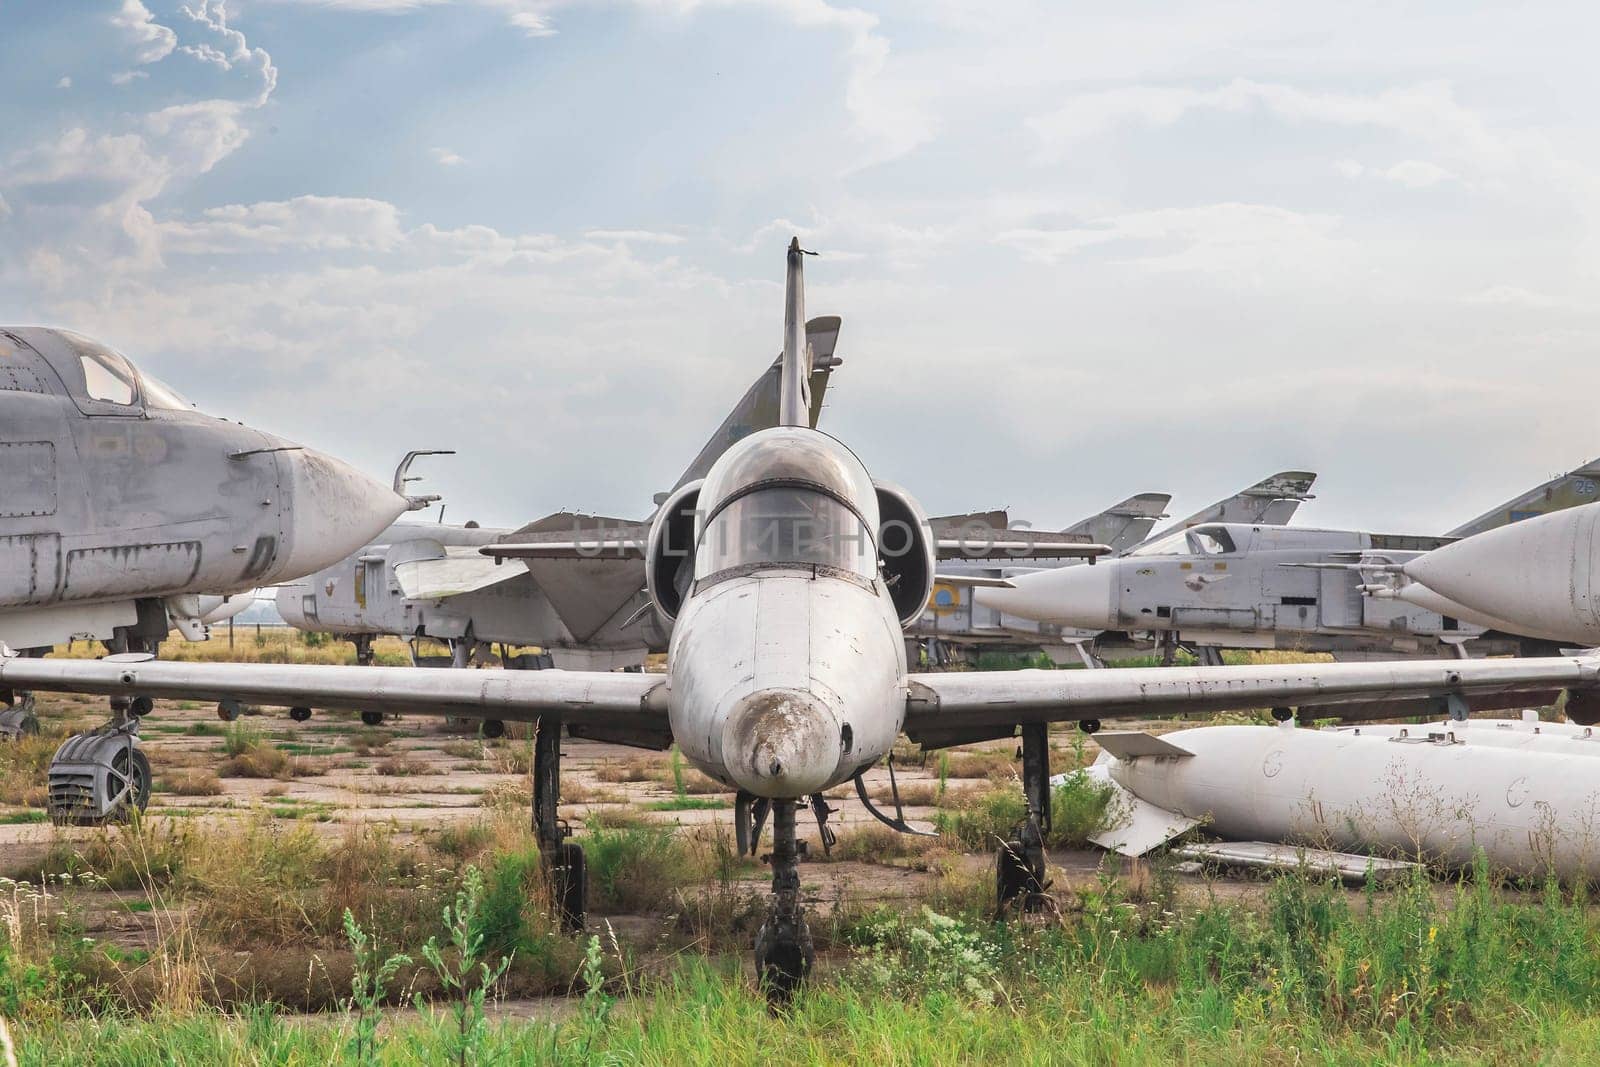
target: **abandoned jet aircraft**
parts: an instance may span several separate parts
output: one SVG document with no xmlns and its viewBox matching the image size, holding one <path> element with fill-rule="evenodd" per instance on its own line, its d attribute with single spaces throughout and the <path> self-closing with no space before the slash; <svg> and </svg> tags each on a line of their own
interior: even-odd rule
<svg viewBox="0 0 1600 1067">
<path fill-rule="evenodd" d="M 996 856 L 1000 901 L 1035 900 L 1044 878 L 1043 829 L 1049 822 L 1048 725 L 1073 719 L 1094 730 L 1100 718 L 1268 705 L 1311 706 L 1378 700 L 1418 709 L 1525 691 L 1590 690 L 1600 685 L 1600 655 L 1529 659 L 930 674 L 908 673 L 903 628 L 925 609 L 937 560 L 972 548 L 932 536 L 913 496 L 873 477 L 843 442 L 807 426 L 809 358 L 803 327 L 802 251 L 796 240 L 788 246 L 779 425 L 751 434 L 723 453 L 704 478 L 681 485 L 657 510 L 647 541 L 560 542 L 554 538 L 485 547 L 499 558 L 555 558 L 601 552 L 643 557 L 651 602 L 674 624 L 665 674 L 560 671 L 463 671 L 399 668 L 159 662 L 131 653 L 96 661 L 0 660 L 0 686 L 139 696 L 386 711 L 421 705 L 440 715 L 536 721 L 532 790 L 535 822 L 555 893 L 568 922 L 582 923 L 586 875 L 583 852 L 558 816 L 561 732 L 644 747 L 678 746 L 689 763 L 736 791 L 736 837 L 751 852 L 767 820 L 771 823 L 772 900 L 756 941 L 757 970 L 773 996 L 785 996 L 810 971 L 814 951 L 801 907 L 797 813 L 807 806 L 826 830 L 825 790 L 853 780 L 867 804 L 861 774 L 885 757 L 902 734 L 930 748 L 1021 734 L 1026 818 Z M 1055 554 L 1103 555 L 1106 545 L 1057 543 Z M 1025 554 L 1028 539 L 1008 533 L 994 551 Z"/>
<path fill-rule="evenodd" d="M 1597 469 L 1585 466 L 1534 488 L 1444 536 L 1402 535 L 1240 523 L 1207 523 L 1173 531 L 1097 568 L 1073 568 L 1015 575 L 1002 587 L 979 588 L 973 595 L 979 605 L 999 613 L 1093 633 L 1148 632 L 1196 649 L 1203 662 L 1219 662 L 1222 648 L 1284 649 L 1333 652 L 1337 657 L 1492 654 L 1550 650 L 1526 644 L 1538 634 L 1480 625 L 1439 597 L 1428 603 L 1396 597 L 1364 597 L 1364 567 L 1396 564 L 1476 532 L 1593 499 Z"/>
<path fill-rule="evenodd" d="M 395 523 L 355 553 L 299 581 L 279 585 L 276 607 L 286 622 L 298 629 L 344 636 L 356 646 L 358 662 L 371 663 L 373 637 L 386 634 L 413 639 L 413 662 L 431 662 L 417 655 L 417 641 L 426 637 L 448 646 L 451 666 L 467 667 L 494 645 L 540 647 L 541 656 L 511 656 L 506 664 L 594 670 L 642 666 L 647 653 L 666 649 L 668 624 L 649 609 L 643 561 L 635 559 L 516 560 L 501 566 L 478 550 L 495 542 L 546 534 L 581 538 L 586 530 L 629 528 L 641 542 L 648 533 L 648 521 L 636 522 L 559 511 L 516 530 L 410 522 Z M 775 361 L 748 389 L 672 487 L 702 478 L 724 450 L 751 433 L 777 425 L 779 362 Z M 833 371 L 843 362 L 834 355 L 842 320 L 827 315 L 809 320 L 805 332 L 814 357 L 810 379 L 810 425 L 815 427 Z"/>
<path fill-rule="evenodd" d="M 1079 659 L 1091 661 L 1088 646 L 1100 636 L 1099 630 L 1074 630 L 1051 623 L 1009 614 L 978 602 L 971 592 L 974 587 L 1036 570 L 1053 569 L 1047 564 L 1030 561 L 1028 567 L 999 567 L 991 561 L 956 561 L 941 568 L 926 614 L 907 632 L 918 640 L 929 665 L 938 667 L 977 651 L 1044 652 L 1058 664 Z M 1280 471 L 1175 523 L 1152 539 L 1150 532 L 1171 497 L 1165 494 L 1140 494 L 1074 526 L 1069 531 L 1085 533 L 1123 555 L 1147 543 L 1199 524 L 1224 521 L 1273 526 L 1288 524 L 1303 501 L 1313 499 L 1310 490 L 1317 476 L 1313 472 Z M 1130 642 L 1124 651 L 1137 655 L 1147 650 Z M 1100 644 L 1095 653 L 1104 656 L 1113 651 Z M 1062 567 L 1078 561 L 1061 561 Z"/>
<path fill-rule="evenodd" d="M 376 533 L 409 507 L 408 499 L 334 459 L 259 430 L 205 414 L 111 348 L 69 331 L 31 327 L 0 328 L 0 644 L 40 654 L 69 638 L 98 638 L 117 650 L 150 650 L 174 628 L 192 640 L 205 636 L 205 616 L 221 611 L 220 598 L 324 567 Z M 13 726 L 23 727 L 27 712 L 17 709 Z"/>
</svg>

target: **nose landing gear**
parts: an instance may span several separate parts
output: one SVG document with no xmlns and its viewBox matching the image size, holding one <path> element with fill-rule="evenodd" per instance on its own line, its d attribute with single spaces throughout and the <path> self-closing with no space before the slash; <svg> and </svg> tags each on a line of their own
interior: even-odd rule
<svg viewBox="0 0 1600 1067">
<path fill-rule="evenodd" d="M 773 868 L 772 899 L 768 916 L 755 937 L 755 959 L 757 977 L 773 1006 L 780 1007 L 789 1002 L 814 965 L 815 950 L 800 902 L 799 860 L 804 854 L 804 843 L 797 841 L 795 831 L 797 802 L 792 800 L 772 800 L 771 805 L 773 840 L 773 851 L 764 858 Z"/>
</svg>

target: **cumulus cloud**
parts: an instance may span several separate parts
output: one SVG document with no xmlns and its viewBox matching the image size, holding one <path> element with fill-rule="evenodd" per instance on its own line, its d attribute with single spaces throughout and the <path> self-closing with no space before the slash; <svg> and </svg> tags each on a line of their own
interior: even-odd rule
<svg viewBox="0 0 1600 1067">
<path fill-rule="evenodd" d="M 183 48 L 183 52 L 226 71 L 241 67 L 251 69 L 259 84 L 257 95 L 247 105 L 258 108 L 270 97 L 276 85 L 277 71 L 268 53 L 262 48 L 249 46 L 244 33 L 229 27 L 225 0 L 200 0 L 198 6 L 181 8 L 186 16 L 213 36 L 214 42 L 201 41 Z"/>
<path fill-rule="evenodd" d="M 1385 180 L 1413 189 L 1429 188 L 1457 177 L 1453 172 L 1430 162 L 1419 160 L 1404 160 L 1386 168 L 1371 168 L 1351 159 L 1341 159 L 1336 165 L 1337 172 L 1350 179 L 1373 178 Z"/>
<path fill-rule="evenodd" d="M 56 84 L 58 89 L 69 89 L 72 85 L 72 80 L 70 76 L 62 76 Z"/>
<path fill-rule="evenodd" d="M 197 41 L 221 55 L 240 95 L 179 102 L 148 113 L 115 116 L 104 130 L 85 125 L 72 126 L 54 137 L 18 149 L 0 161 L 0 185 L 9 195 L 19 236 L 40 232 L 49 242 L 53 259 L 37 272 L 36 278 L 66 282 L 75 261 L 117 269 L 137 269 L 159 264 L 161 252 L 156 224 L 147 204 L 177 181 L 207 173 L 248 139 L 247 115 L 271 97 L 277 73 L 266 51 L 250 47 L 243 34 L 229 27 L 223 3 L 204 0 L 196 7 L 182 9 L 194 25 Z M 134 49 L 136 61 L 147 67 L 170 55 L 176 48 L 177 34 L 157 23 L 138 0 L 127 0 L 111 20 Z M 148 73 L 142 70 L 112 77 L 120 85 Z"/>
<path fill-rule="evenodd" d="M 154 21 L 154 15 L 138 0 L 123 0 L 120 8 L 111 18 L 111 24 L 120 30 L 136 64 L 149 64 L 158 62 L 172 53 L 177 43 L 176 33 L 170 28 Z"/>
<path fill-rule="evenodd" d="M 585 232 L 584 236 L 592 240 L 601 241 L 632 242 L 658 244 L 680 244 L 683 240 L 682 236 L 672 233 L 635 229 L 631 230 L 590 230 Z"/>
<path fill-rule="evenodd" d="M 398 209 L 391 203 L 370 199 L 306 195 L 283 201 L 206 208 L 198 219 L 161 221 L 155 226 L 164 251 L 193 254 L 227 254 L 293 249 L 334 251 L 361 250 L 381 252 L 395 248 L 403 238 Z"/>
<path fill-rule="evenodd" d="M 665 12 L 686 19 L 708 11 L 742 6 L 763 9 L 803 30 L 835 34 L 843 43 L 848 72 L 844 99 L 859 137 L 869 150 L 853 163 L 854 168 L 893 159 L 932 139 L 939 127 L 935 112 L 923 101 L 920 87 L 904 84 L 888 75 L 891 46 L 876 15 L 858 8 L 838 5 L 822 0 L 620 0 L 624 4 L 649 13 Z M 471 4 L 497 12 L 530 39 L 556 35 L 560 11 L 577 5 L 577 0 L 464 0 Z M 452 0 L 288 0 L 324 8 L 365 14 L 404 15 L 446 4 Z"/>
<path fill-rule="evenodd" d="M 1301 264 L 1327 253 L 1338 219 L 1330 215 L 1300 213 L 1269 205 L 1238 203 L 1221 203 L 1192 207 L 1133 212 L 1090 221 L 1080 226 L 1055 229 L 1022 228 L 998 234 L 996 242 L 1013 247 L 1035 262 L 1050 264 L 1100 248 L 1115 258 L 1155 270 L 1191 270 L 1224 275 L 1240 270 L 1242 278 L 1254 277 L 1263 266 Z"/>
<path fill-rule="evenodd" d="M 429 150 L 435 161 L 444 166 L 458 166 L 464 162 L 463 157 L 448 148 L 440 147 L 435 147 Z"/>
<path fill-rule="evenodd" d="M 1547 295 L 1512 285 L 1494 285 L 1465 298 L 1467 303 L 1491 306 L 1526 308 L 1540 310 L 1553 308 L 1559 306 L 1559 301 Z"/>
<path fill-rule="evenodd" d="M 1368 93 L 1308 90 L 1288 84 L 1260 82 L 1242 78 L 1214 88 L 1130 86 L 1076 95 L 1054 110 L 1026 120 L 1046 157 L 1059 159 L 1076 143 L 1131 124 L 1156 128 L 1170 126 L 1196 110 L 1235 113 L 1259 110 L 1291 123 L 1321 123 L 1344 126 L 1367 126 L 1390 130 L 1421 139 L 1445 142 L 1487 164 L 1503 164 L 1512 151 L 1509 145 L 1489 129 L 1478 114 L 1459 104 L 1449 83 L 1433 81 Z"/>
<path fill-rule="evenodd" d="M 138 70 L 128 70 L 111 75 L 110 80 L 113 85 L 124 86 L 141 79 L 145 79 L 149 77 L 148 71 Z"/>
</svg>

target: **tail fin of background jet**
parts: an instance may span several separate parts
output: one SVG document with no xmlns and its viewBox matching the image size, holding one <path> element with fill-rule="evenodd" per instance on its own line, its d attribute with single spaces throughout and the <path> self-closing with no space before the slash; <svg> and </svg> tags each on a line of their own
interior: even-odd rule
<svg viewBox="0 0 1600 1067">
<path fill-rule="evenodd" d="M 810 403 L 808 390 L 811 368 L 811 356 L 805 329 L 803 265 L 804 252 L 795 236 L 788 249 L 785 292 L 784 345 L 781 363 L 779 417 L 779 426 L 807 426 Z"/>
<path fill-rule="evenodd" d="M 1458 527 L 1449 531 L 1446 536 L 1466 537 L 1528 518 L 1584 504 L 1600 501 L 1600 460 L 1596 460 L 1541 484 Z"/>
<path fill-rule="evenodd" d="M 674 485 L 673 489 L 704 476 L 727 448 L 753 431 L 779 425 L 780 382 L 783 362 L 781 355 L 755 381 L 712 435 Z M 841 319 L 836 316 L 820 316 L 806 323 L 806 341 L 811 353 L 811 372 L 808 392 L 810 399 L 809 424 L 814 428 L 817 424 L 832 370 L 843 362 L 834 354 L 841 327 Z"/>
<path fill-rule="evenodd" d="M 1286 471 L 1277 473 L 1162 530 L 1156 537 L 1164 536 L 1168 533 L 1208 522 L 1236 522 L 1257 525 L 1286 525 L 1302 503 L 1314 497 L 1309 491 L 1318 476 L 1314 472 Z"/>
<path fill-rule="evenodd" d="M 1064 533 L 1085 535 L 1091 542 L 1109 545 L 1115 553 L 1120 553 L 1144 541 L 1149 535 L 1156 522 L 1165 517 L 1165 509 L 1171 499 L 1170 494 L 1144 493 L 1137 495 L 1063 530 Z"/>
</svg>

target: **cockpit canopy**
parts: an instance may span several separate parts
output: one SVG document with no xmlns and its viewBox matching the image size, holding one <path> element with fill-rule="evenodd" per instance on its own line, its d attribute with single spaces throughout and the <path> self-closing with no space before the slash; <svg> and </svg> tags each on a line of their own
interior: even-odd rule
<svg viewBox="0 0 1600 1067">
<path fill-rule="evenodd" d="M 1129 553 L 1131 556 L 1219 555 L 1232 554 L 1237 551 L 1233 536 L 1224 524 L 1203 524 L 1170 533 Z"/>
<path fill-rule="evenodd" d="M 179 394 L 154 378 L 142 375 L 125 356 L 104 344 L 71 331 L 42 328 L 18 328 L 0 333 L 0 359 L 9 354 L 18 363 L 40 358 L 83 414 L 137 416 L 149 408 L 183 410 L 194 407 Z M 40 379 L 39 388 L 45 388 L 44 376 L 36 369 L 32 376 Z M 59 393 L 59 387 L 45 390 Z"/>
<path fill-rule="evenodd" d="M 729 449 L 713 467 L 699 493 L 695 573 L 697 580 L 738 568 L 768 564 L 787 564 L 823 566 L 870 579 L 877 575 L 876 532 L 879 520 L 876 490 L 864 467 L 848 448 L 828 435 L 802 427 L 777 427 L 753 434 Z"/>
</svg>

